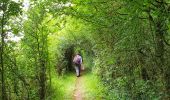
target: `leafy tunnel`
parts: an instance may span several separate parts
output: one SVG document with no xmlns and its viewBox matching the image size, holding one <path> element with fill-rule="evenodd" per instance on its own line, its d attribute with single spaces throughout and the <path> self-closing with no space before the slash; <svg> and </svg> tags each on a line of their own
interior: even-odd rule
<svg viewBox="0 0 170 100">
<path fill-rule="evenodd" d="M 72 95 L 73 95 L 76 79 L 81 79 L 80 81 L 83 85 L 81 88 L 85 90 L 80 92 L 84 93 L 84 99 L 91 100 L 168 100 L 170 97 L 170 0 L 0 0 L 0 72 L 0 100 L 56 100 L 73 99 Z M 72 60 L 76 52 L 80 52 L 83 58 L 83 64 L 87 70 L 81 78 L 75 78 L 74 66 Z"/>
</svg>

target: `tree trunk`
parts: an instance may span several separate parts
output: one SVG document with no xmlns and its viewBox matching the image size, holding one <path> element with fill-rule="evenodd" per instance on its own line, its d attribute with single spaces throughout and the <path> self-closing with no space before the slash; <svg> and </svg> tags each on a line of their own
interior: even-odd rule
<svg viewBox="0 0 170 100">
<path fill-rule="evenodd" d="M 5 33 L 3 27 L 4 29 L 4 14 L 3 14 L 1 22 L 1 46 L 0 51 L 1 51 L 0 55 L 1 61 L 1 80 L 2 84 L 1 87 L 2 91 L 1 89 L 2 95 L 2 100 L 7 100 L 6 94 L 5 83 L 5 77 L 4 72 L 5 74 L 4 65 L 4 54 L 3 56 L 4 52 L 4 35 Z"/>
<path fill-rule="evenodd" d="M 45 81 L 46 74 L 45 71 L 46 73 L 45 65 L 45 61 L 41 61 L 41 66 L 40 79 L 40 91 L 39 89 L 40 96 L 40 100 L 45 100 L 45 83 L 46 79 Z"/>
</svg>

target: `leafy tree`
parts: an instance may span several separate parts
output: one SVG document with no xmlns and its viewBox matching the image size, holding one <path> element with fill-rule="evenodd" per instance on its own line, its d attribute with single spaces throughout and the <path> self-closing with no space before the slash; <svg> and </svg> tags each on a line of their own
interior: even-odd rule
<svg viewBox="0 0 170 100">
<path fill-rule="evenodd" d="M 10 50 L 10 46 L 7 44 L 11 44 L 5 41 L 5 40 L 9 39 L 7 37 L 10 33 L 9 23 L 9 19 L 13 16 L 17 16 L 21 11 L 21 4 L 19 3 L 17 3 L 11 0 L 1 0 L 0 3 L 0 7 L 1 17 L 0 15 L 1 21 L 1 43 L 0 41 L 1 45 L 0 51 L 1 67 L 1 88 L 2 100 L 6 100 L 6 99 L 10 98 L 10 94 L 7 95 L 7 90 L 8 78 L 6 77 L 7 75 L 7 70 L 9 70 L 9 66 L 12 66 L 8 64 L 9 62 L 7 61 L 11 59 L 8 58 L 10 58 L 10 54 L 8 54 L 9 50 Z M 11 65 L 14 66 L 14 64 Z"/>
</svg>

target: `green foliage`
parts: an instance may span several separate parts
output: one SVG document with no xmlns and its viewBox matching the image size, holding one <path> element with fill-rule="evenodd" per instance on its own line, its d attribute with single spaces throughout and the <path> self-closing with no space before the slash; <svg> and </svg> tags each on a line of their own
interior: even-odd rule
<svg viewBox="0 0 170 100">
<path fill-rule="evenodd" d="M 73 76 L 73 73 L 69 73 L 65 74 L 61 77 L 55 77 L 57 76 L 56 72 L 52 72 L 51 81 L 52 82 L 48 84 L 52 87 L 50 88 L 52 89 L 48 90 L 48 93 L 47 100 L 55 100 L 70 99 L 68 100 L 72 99 L 72 94 L 74 90 L 75 86 L 76 79 L 74 74 Z"/>
<path fill-rule="evenodd" d="M 94 100 L 92 99 L 100 100 L 105 98 L 104 92 L 105 90 L 104 86 L 100 83 L 99 77 L 98 77 L 95 75 L 89 72 L 84 72 L 82 78 L 83 79 L 82 83 L 84 83 L 82 86 L 84 91 L 82 92 L 86 95 L 82 96 L 85 98 L 83 99 Z"/>
<path fill-rule="evenodd" d="M 167 31 L 165 27 L 169 24 L 168 20 L 169 20 L 167 9 L 170 6 L 166 4 L 166 1 L 162 1 L 158 2 L 154 1 L 133 1 L 125 0 L 119 1 L 115 0 L 102 2 L 103 1 L 84 1 L 80 3 L 80 2 L 76 0 L 74 2 L 78 4 L 72 8 L 76 15 L 83 20 L 87 21 L 93 25 L 91 29 L 93 34 L 92 35 L 92 40 L 94 44 L 92 47 L 92 49 L 95 54 L 95 60 L 94 58 L 95 64 L 94 71 L 100 76 L 102 80 L 109 88 L 109 90 L 112 90 L 116 87 L 109 87 L 111 86 L 115 86 L 114 81 L 117 79 L 122 78 L 122 79 L 126 78 L 126 81 L 123 86 L 117 86 L 117 88 L 122 87 L 124 88 L 121 93 L 125 93 L 125 95 L 121 98 L 138 99 L 142 98 L 137 94 L 141 94 L 138 90 L 140 88 L 140 82 L 145 82 L 142 84 L 147 84 L 146 80 L 149 80 L 154 87 L 148 87 L 152 91 L 148 91 L 143 92 L 144 96 L 148 99 L 148 98 L 153 99 L 155 97 L 159 99 L 158 95 L 162 95 L 159 97 L 167 98 L 162 93 L 161 89 L 164 89 L 164 85 L 157 81 L 166 82 L 160 78 L 166 73 L 169 75 L 166 71 L 163 75 L 162 70 L 166 69 L 169 65 L 163 63 L 168 59 L 164 59 L 166 53 L 164 51 L 166 46 L 168 49 L 169 47 L 163 43 L 165 35 L 166 35 Z M 112 98 L 113 100 L 112 93 L 106 94 L 111 96 L 107 99 Z M 88 6 L 84 4 L 91 2 Z M 152 93 L 151 97 L 147 95 Z M 155 89 L 159 88 L 159 92 Z M 93 11 L 92 7 L 96 8 Z M 146 88 L 143 85 L 142 88 Z M 119 100 L 121 97 L 119 94 Z"/>
<path fill-rule="evenodd" d="M 80 52 L 83 57 L 83 63 L 86 69 L 90 69 L 93 74 L 86 75 L 84 82 L 87 94 L 87 98 L 90 100 L 92 95 L 98 99 L 114 100 L 121 99 L 129 100 L 133 99 L 138 100 L 143 100 L 152 99 L 157 100 L 169 98 L 170 91 L 170 81 L 169 77 L 170 73 L 170 47 L 170 17 L 169 13 L 170 5 L 168 0 L 116 0 L 74 0 L 70 1 L 66 0 L 30 0 L 30 5 L 28 11 L 21 13 L 23 8 L 21 2 L 16 2 L 12 0 L 0 0 L 1 38 L 1 44 L 0 53 L 1 65 L 0 69 L 1 73 L 1 89 L 2 99 L 11 99 L 18 100 L 22 99 L 35 100 L 46 100 L 64 99 L 69 98 L 73 90 L 75 79 L 72 74 L 65 74 L 73 67 L 72 60 L 75 53 Z M 17 42 L 10 40 L 10 34 L 13 37 L 23 36 L 22 40 Z M 98 77 L 92 75 L 94 74 L 98 76 Z"/>
</svg>

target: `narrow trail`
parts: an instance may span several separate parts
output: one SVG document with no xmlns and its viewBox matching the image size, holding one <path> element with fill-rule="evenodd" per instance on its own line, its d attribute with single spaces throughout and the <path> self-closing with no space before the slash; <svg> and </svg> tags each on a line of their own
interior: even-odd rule
<svg viewBox="0 0 170 100">
<path fill-rule="evenodd" d="M 91 86 L 87 84 L 97 84 L 95 83 L 94 82 L 96 81 L 91 81 L 91 80 L 93 77 L 91 75 L 89 70 L 87 68 L 85 71 L 84 69 L 81 73 L 81 76 L 76 78 L 75 86 L 74 89 L 73 93 L 72 97 L 73 95 L 73 100 L 94 100 L 95 98 L 93 97 L 97 96 L 92 94 L 95 94 L 96 91 L 93 91 L 95 86 L 95 85 L 92 86 L 94 87 L 88 87 Z M 90 83 L 92 82 L 93 82 L 94 83 Z M 101 99 L 96 99 L 99 100 Z"/>
<path fill-rule="evenodd" d="M 82 82 L 82 76 L 80 77 L 78 77 L 76 81 L 74 93 L 74 100 L 83 100 L 83 97 L 82 99 L 83 95 L 82 86 L 83 85 Z"/>
<path fill-rule="evenodd" d="M 84 84 L 83 83 L 83 79 L 85 75 L 85 74 L 88 72 L 84 71 L 82 72 L 80 77 L 77 77 L 75 85 L 74 94 L 73 92 L 73 97 L 74 99 L 72 100 L 84 100 L 84 95 L 85 97 L 84 91 L 84 87 L 83 89 Z"/>
</svg>

